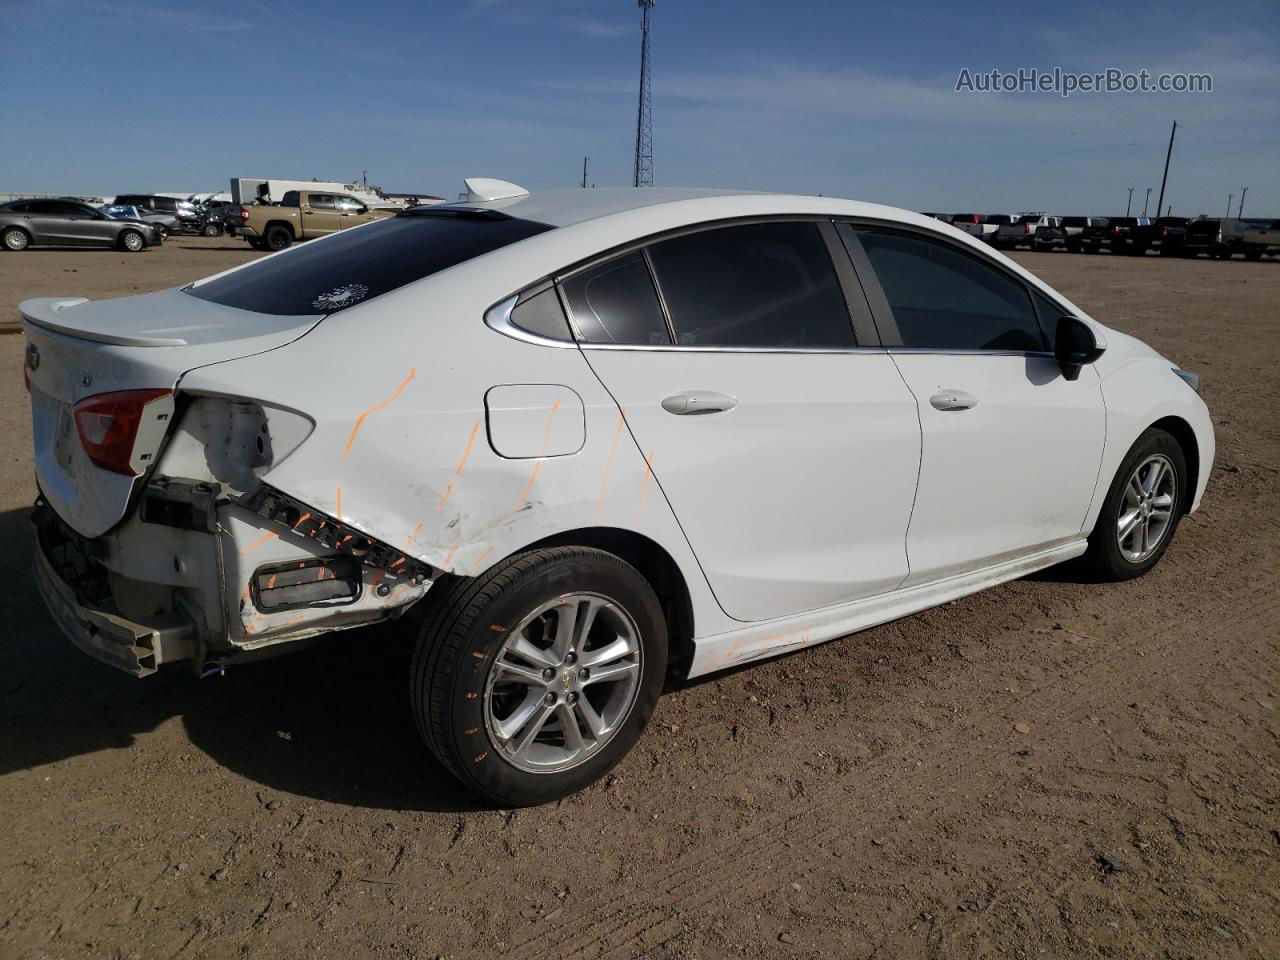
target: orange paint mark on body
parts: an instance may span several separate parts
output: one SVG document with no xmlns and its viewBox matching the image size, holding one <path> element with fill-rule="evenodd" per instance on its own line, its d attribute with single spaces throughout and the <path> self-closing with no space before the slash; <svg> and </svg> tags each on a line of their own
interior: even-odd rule
<svg viewBox="0 0 1280 960">
<path fill-rule="evenodd" d="M 442 512 L 448 500 L 455 488 L 457 480 L 462 473 L 468 460 L 481 422 L 477 420 L 473 423 L 462 457 L 456 467 L 454 473 L 436 508 L 437 513 Z"/>
<path fill-rule="evenodd" d="M 342 519 L 342 489 L 340 485 L 336 489 L 336 503 L 335 512 L 338 519 Z"/>
<path fill-rule="evenodd" d="M 558 396 L 553 403 L 544 430 L 544 437 L 542 447 L 532 469 L 528 480 L 519 498 L 516 507 L 512 512 L 512 516 L 518 513 L 525 503 L 535 482 L 547 450 L 553 422 L 561 401 Z"/>
<path fill-rule="evenodd" d="M 597 500 L 596 512 L 598 513 L 604 502 L 608 481 L 625 421 L 624 413 L 620 411 L 617 425 L 608 456 L 605 463 L 599 492 Z"/>
<path fill-rule="evenodd" d="M 361 413 L 354 423 L 343 453 L 342 459 L 344 463 L 348 458 L 359 431 L 368 417 L 386 407 L 395 400 L 415 377 L 416 368 L 411 367 L 406 377 L 389 397 Z"/>
<path fill-rule="evenodd" d="M 652 476 L 652 463 L 655 453 L 651 452 L 645 457 L 645 472 L 642 483 L 636 518 L 638 523 L 644 512 L 647 496 L 647 492 Z"/>
<path fill-rule="evenodd" d="M 489 545 L 475 560 L 475 565 L 478 567 L 482 565 L 485 560 L 493 550 L 493 545 Z"/>
<path fill-rule="evenodd" d="M 418 523 L 409 534 L 406 541 L 406 546 L 412 545 L 418 532 L 422 529 L 423 525 L 422 523 Z"/>
<path fill-rule="evenodd" d="M 264 544 L 269 540 L 278 535 L 275 531 L 269 531 L 241 551 L 241 556 L 246 556 Z"/>
</svg>

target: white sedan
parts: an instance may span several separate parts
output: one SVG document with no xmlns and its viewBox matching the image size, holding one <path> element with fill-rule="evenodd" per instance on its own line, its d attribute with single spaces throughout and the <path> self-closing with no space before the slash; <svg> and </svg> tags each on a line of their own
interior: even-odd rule
<svg viewBox="0 0 1280 960">
<path fill-rule="evenodd" d="M 36 578 L 51 613 L 83 650 L 140 676 L 176 660 L 213 672 L 323 632 L 399 618 L 417 635 L 410 690 L 424 741 L 461 781 L 494 803 L 537 804 L 583 788 L 615 765 L 641 735 L 669 672 L 694 677 L 833 639 L 1080 556 L 1102 580 L 1139 576 L 1160 560 L 1182 516 L 1198 507 L 1215 451 L 1212 425 L 1195 378 L 1137 340 L 1105 327 L 1015 263 L 944 224 L 900 209 L 828 198 L 665 189 L 528 192 L 504 181 L 469 180 L 466 200 L 410 210 L 171 290 L 116 300 L 42 299 L 23 303 L 38 483 Z"/>
</svg>

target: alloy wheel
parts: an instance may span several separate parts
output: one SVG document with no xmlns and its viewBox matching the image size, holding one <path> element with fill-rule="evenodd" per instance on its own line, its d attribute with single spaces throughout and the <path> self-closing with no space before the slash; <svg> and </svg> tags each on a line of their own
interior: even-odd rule
<svg viewBox="0 0 1280 960">
<path fill-rule="evenodd" d="M 1131 563 L 1140 563 L 1152 556 L 1163 543 L 1171 528 L 1177 501 L 1177 474 L 1170 459 L 1162 454 L 1155 454 L 1142 461 L 1134 471 L 1125 487 L 1116 523 L 1116 536 L 1121 555 Z"/>
<path fill-rule="evenodd" d="M 622 607 L 598 593 L 571 593 L 538 607 L 509 633 L 490 668 L 486 684 L 484 714 L 489 740 L 511 765 L 530 773 L 556 773 L 576 767 L 596 755 L 623 725 L 636 700 L 642 668 L 642 649 L 635 621 Z"/>
</svg>

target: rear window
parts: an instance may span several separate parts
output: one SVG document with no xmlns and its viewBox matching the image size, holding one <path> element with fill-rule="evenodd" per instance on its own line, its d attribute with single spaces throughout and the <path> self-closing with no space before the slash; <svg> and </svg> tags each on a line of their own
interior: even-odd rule
<svg viewBox="0 0 1280 960">
<path fill-rule="evenodd" d="M 1001 225 L 1014 223 L 1012 217 L 1008 215 L 989 215 L 984 218 L 983 223 Z"/>
<path fill-rule="evenodd" d="M 1188 228 L 1188 233 L 1205 234 L 1216 234 L 1220 228 L 1219 221 L 1215 220 L 1199 220 L 1190 224 Z"/>
<path fill-rule="evenodd" d="M 1024 224 L 1031 224 L 1038 223 L 1041 218 L 1039 215 L 1024 215 L 1019 218 L 1018 222 Z"/>
<path fill-rule="evenodd" d="M 192 296 L 215 303 L 266 314 L 303 315 L 335 313 L 494 250 L 550 230 L 550 226 L 489 211 L 457 211 L 435 207 L 383 219 L 311 243 L 186 290 Z"/>
<path fill-rule="evenodd" d="M 1063 225 L 1069 227 L 1083 227 L 1087 225 L 1085 217 L 1065 217 L 1062 221 Z"/>
</svg>

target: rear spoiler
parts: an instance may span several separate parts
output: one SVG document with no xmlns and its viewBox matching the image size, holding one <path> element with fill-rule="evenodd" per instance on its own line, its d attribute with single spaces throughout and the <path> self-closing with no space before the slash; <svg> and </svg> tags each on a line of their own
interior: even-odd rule
<svg viewBox="0 0 1280 960">
<path fill-rule="evenodd" d="M 47 330 L 85 340 L 117 345 L 155 347 L 187 345 L 188 341 L 180 338 L 148 336 L 144 334 L 129 334 L 89 328 L 77 325 L 59 316 L 61 312 L 88 302 L 88 298 L 77 297 L 73 298 L 39 298 L 27 300 L 20 304 L 19 309 L 24 320 Z"/>
</svg>

